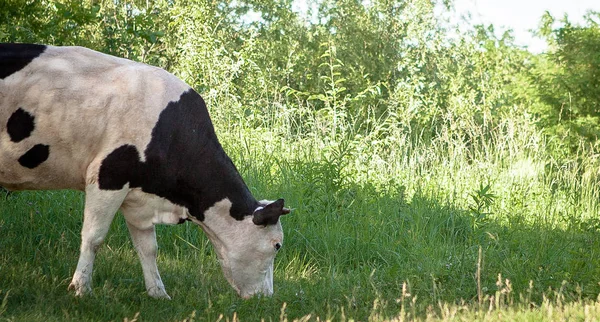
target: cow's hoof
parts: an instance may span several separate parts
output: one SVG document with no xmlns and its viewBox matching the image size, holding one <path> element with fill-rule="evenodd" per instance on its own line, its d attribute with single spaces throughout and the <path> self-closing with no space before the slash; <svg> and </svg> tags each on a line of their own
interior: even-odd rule
<svg viewBox="0 0 600 322">
<path fill-rule="evenodd" d="M 69 291 L 73 291 L 75 292 L 75 296 L 80 297 L 82 297 L 92 292 L 91 286 L 87 283 L 82 282 L 73 280 L 69 285 L 68 288 Z"/>
<path fill-rule="evenodd" d="M 153 298 L 158 299 L 172 300 L 171 299 L 171 297 L 167 294 L 165 289 L 163 288 L 155 287 L 148 290 L 148 295 Z"/>
<path fill-rule="evenodd" d="M 164 288 L 154 287 L 148 290 L 148 295 L 156 299 L 170 300 L 171 298 L 167 292 Z"/>
</svg>

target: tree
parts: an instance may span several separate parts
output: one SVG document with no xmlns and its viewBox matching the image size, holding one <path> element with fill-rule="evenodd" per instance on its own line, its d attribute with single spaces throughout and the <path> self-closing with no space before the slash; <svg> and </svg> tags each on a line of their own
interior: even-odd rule
<svg viewBox="0 0 600 322">
<path fill-rule="evenodd" d="M 546 39 L 550 46 L 549 52 L 538 61 L 531 73 L 531 82 L 536 85 L 540 101 L 548 106 L 540 108 L 543 125 L 552 133 L 567 137 L 573 144 L 577 144 L 577 136 L 583 137 L 592 142 L 596 142 L 600 136 L 600 12 L 590 12 L 586 15 L 584 25 L 575 25 L 565 16 L 560 27 L 552 29 L 555 19 L 547 13 L 543 18 L 538 34 Z"/>
</svg>

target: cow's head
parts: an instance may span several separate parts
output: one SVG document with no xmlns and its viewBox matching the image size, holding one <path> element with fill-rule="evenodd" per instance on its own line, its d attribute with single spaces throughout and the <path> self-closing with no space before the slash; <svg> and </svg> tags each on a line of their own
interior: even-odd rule
<svg viewBox="0 0 600 322">
<path fill-rule="evenodd" d="M 229 199 L 223 199 L 215 204 L 205 212 L 205 220 L 199 223 L 207 234 L 216 251 L 225 277 L 235 290 L 244 298 L 248 298 L 256 294 L 273 295 L 273 266 L 276 253 L 283 244 L 283 232 L 278 218 L 282 215 L 288 214 L 290 210 L 284 207 L 284 200 L 280 199 L 273 202 L 261 201 L 259 206 L 254 212 L 252 216 L 248 216 L 242 220 L 236 220 L 229 214 L 232 204 Z"/>
</svg>

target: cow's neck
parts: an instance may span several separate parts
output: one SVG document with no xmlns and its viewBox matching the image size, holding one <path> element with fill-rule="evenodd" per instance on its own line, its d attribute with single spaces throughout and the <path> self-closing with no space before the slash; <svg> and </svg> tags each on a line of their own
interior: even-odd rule
<svg viewBox="0 0 600 322">
<path fill-rule="evenodd" d="M 253 197 L 243 179 L 234 165 L 224 151 L 220 147 L 218 156 L 214 156 L 216 160 L 213 165 L 219 174 L 212 179 L 211 182 L 197 182 L 200 187 L 196 190 L 201 192 L 198 198 L 199 202 L 197 214 L 192 214 L 197 218 L 204 218 L 204 212 L 218 202 L 227 199 L 231 202 L 230 215 L 237 220 L 241 220 L 245 217 L 251 215 L 259 205 L 258 201 Z"/>
</svg>

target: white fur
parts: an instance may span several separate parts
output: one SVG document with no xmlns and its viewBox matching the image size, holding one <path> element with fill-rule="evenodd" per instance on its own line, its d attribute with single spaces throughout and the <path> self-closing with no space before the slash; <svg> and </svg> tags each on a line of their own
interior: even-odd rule
<svg viewBox="0 0 600 322">
<path fill-rule="evenodd" d="M 149 295 L 155 298 L 160 298 L 171 299 L 166 291 L 157 267 L 156 258 L 158 249 L 154 225 L 159 224 L 178 224 L 180 220 L 188 218 L 188 212 L 185 208 L 175 205 L 163 198 L 142 192 L 140 189 L 132 189 L 123 203 L 121 209 L 126 220 L 131 237 L 140 259 L 147 291 Z"/>
<path fill-rule="evenodd" d="M 107 233 L 113 218 L 116 212 L 126 196 L 128 191 L 128 185 L 123 190 L 115 191 L 108 191 L 100 190 L 97 185 L 89 185 L 86 189 L 86 204 L 84 212 L 84 221 L 81 235 L 82 239 L 78 264 L 69 288 L 74 290 L 77 296 L 81 296 L 91 291 L 91 281 L 95 255 L 97 249 L 103 241 Z"/>
<path fill-rule="evenodd" d="M 283 243 L 283 233 L 280 221 L 276 225 L 260 226 L 253 224 L 251 215 L 239 221 L 228 215 L 232 204 L 229 199 L 225 198 L 215 204 L 205 212 L 205 220 L 201 222 L 192 218 L 193 221 L 201 226 L 211 241 L 218 256 L 224 275 L 233 288 L 244 298 L 248 298 L 258 293 L 270 296 L 273 292 L 273 262 L 277 251 L 274 245 Z"/>
</svg>

